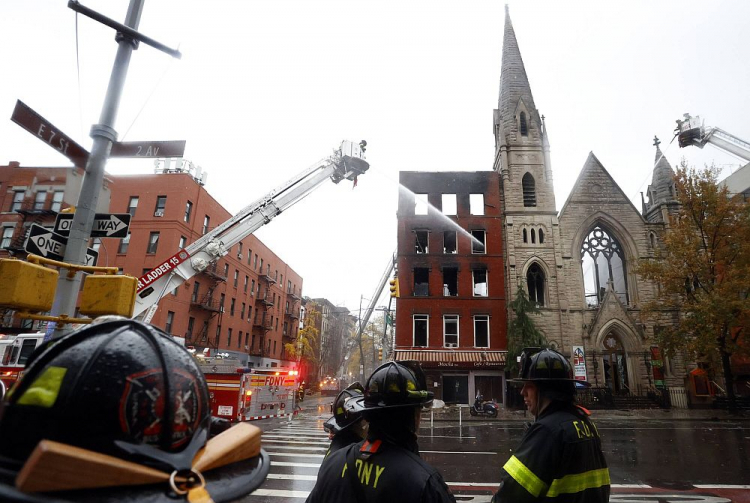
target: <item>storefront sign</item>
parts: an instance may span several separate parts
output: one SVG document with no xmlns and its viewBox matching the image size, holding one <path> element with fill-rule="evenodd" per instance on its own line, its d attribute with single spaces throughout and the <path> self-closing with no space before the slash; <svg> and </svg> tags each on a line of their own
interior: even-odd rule
<svg viewBox="0 0 750 503">
<path fill-rule="evenodd" d="M 573 346 L 573 356 L 574 378 L 577 380 L 586 381 L 586 367 L 584 349 L 582 346 Z"/>
</svg>

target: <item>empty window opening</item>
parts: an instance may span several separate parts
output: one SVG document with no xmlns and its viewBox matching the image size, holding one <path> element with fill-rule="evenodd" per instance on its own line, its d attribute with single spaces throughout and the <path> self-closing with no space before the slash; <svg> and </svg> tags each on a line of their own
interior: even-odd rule
<svg viewBox="0 0 750 503">
<path fill-rule="evenodd" d="M 535 207 L 536 205 L 535 181 L 533 176 L 529 173 L 526 173 L 522 179 L 522 185 L 523 199 L 524 207 Z"/>
<path fill-rule="evenodd" d="M 523 228 L 525 229 L 522 229 L 522 235 L 523 243 L 528 243 L 528 236 L 527 229 Z"/>
<path fill-rule="evenodd" d="M 484 194 L 470 194 L 469 198 L 470 206 L 470 215 L 484 215 Z"/>
<path fill-rule="evenodd" d="M 429 317 L 426 315 L 413 315 L 413 333 L 414 339 L 412 344 L 416 347 L 426 347 L 428 344 L 428 325 Z"/>
<path fill-rule="evenodd" d="M 531 243 L 534 244 L 536 243 L 536 234 L 535 229 L 532 228 L 530 231 Z"/>
<path fill-rule="evenodd" d="M 544 233 L 543 229 L 540 228 L 538 232 L 539 242 L 541 244 L 545 243 L 544 242 Z"/>
<path fill-rule="evenodd" d="M 443 243 L 444 241 L 443 250 L 444 254 L 453 254 L 457 253 L 457 236 L 456 231 L 444 231 L 443 236 Z"/>
<path fill-rule="evenodd" d="M 475 347 L 489 347 L 489 315 L 478 315 L 474 317 L 474 331 Z"/>
<path fill-rule="evenodd" d="M 442 213 L 445 215 L 457 215 L 457 203 L 456 194 L 442 194 Z"/>
<path fill-rule="evenodd" d="M 414 296 L 429 296 L 429 268 L 414 268 Z"/>
<path fill-rule="evenodd" d="M 415 194 L 415 215 L 428 215 L 428 194 Z"/>
<path fill-rule="evenodd" d="M 420 254 L 427 254 L 428 252 L 429 232 L 425 230 L 414 230 L 415 238 L 415 253 Z"/>
<path fill-rule="evenodd" d="M 522 136 L 528 136 L 528 128 L 526 116 L 525 112 L 522 111 L 520 114 L 520 131 Z"/>
<path fill-rule="evenodd" d="M 544 288 L 545 278 L 542 268 L 537 263 L 533 263 L 530 267 L 527 273 L 527 289 L 530 301 L 535 303 L 538 306 L 544 306 L 545 304 Z"/>
<path fill-rule="evenodd" d="M 444 343 L 445 347 L 457 347 L 458 343 L 459 333 L 458 334 L 459 326 L 458 319 L 459 319 L 457 315 L 447 315 L 443 317 L 444 339 Z"/>
<path fill-rule="evenodd" d="M 472 253 L 477 254 L 484 254 L 486 249 L 486 244 L 485 240 L 486 238 L 486 234 L 484 230 L 471 230 L 472 239 Z"/>
<path fill-rule="evenodd" d="M 458 296 L 458 268 L 443 268 L 443 296 Z"/>
<path fill-rule="evenodd" d="M 476 297 L 488 297 L 487 269 L 476 269 L 472 271 L 473 275 L 473 295 Z"/>
</svg>

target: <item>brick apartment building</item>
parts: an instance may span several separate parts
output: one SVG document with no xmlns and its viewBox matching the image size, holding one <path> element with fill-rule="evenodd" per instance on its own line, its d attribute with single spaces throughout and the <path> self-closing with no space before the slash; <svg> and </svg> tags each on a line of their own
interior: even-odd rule
<svg viewBox="0 0 750 503">
<path fill-rule="evenodd" d="M 413 359 L 421 362 L 435 396 L 447 402 L 470 403 L 478 390 L 487 399 L 503 400 L 505 355 L 507 347 L 504 261 L 503 257 L 501 201 L 497 173 L 488 172 L 400 172 L 400 184 L 410 190 L 400 192 L 397 217 L 398 231 L 397 267 L 400 290 L 397 306 L 395 360 Z"/>
<path fill-rule="evenodd" d="M 285 358 L 284 344 L 291 341 L 297 334 L 302 284 L 302 278 L 257 238 L 250 235 L 229 250 L 228 254 L 207 270 L 195 276 L 162 298 L 152 323 L 200 350 L 208 348 L 212 353 L 227 353 L 254 368 L 291 365 Z M 103 239 L 98 244 L 100 266 L 116 266 L 124 273 L 138 277 L 232 216 L 206 190 L 200 181 L 189 170 L 162 170 L 152 175 L 108 176 L 111 198 L 110 206 L 99 211 L 131 214 L 130 232 L 126 239 Z M 22 168 L 15 163 L 5 167 L 0 166 L 0 224 L 3 228 L 3 247 L 18 254 L 22 252 L 26 229 L 33 219 L 45 227 L 52 227 L 57 211 L 68 204 L 57 205 L 57 200 L 74 201 L 78 198 L 65 195 L 66 179 L 81 175 L 73 168 L 59 168 L 51 175 L 48 168 Z M 40 214 L 17 211 L 21 190 L 24 194 L 23 204 Z M 40 192 L 46 192 L 43 204 Z M 4 230 L 13 227 L 13 233 Z"/>
</svg>

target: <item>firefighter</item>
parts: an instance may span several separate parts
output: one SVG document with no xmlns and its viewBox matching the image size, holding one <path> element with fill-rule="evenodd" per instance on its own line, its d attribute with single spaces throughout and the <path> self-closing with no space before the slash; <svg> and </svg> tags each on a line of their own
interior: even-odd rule
<svg viewBox="0 0 750 503">
<path fill-rule="evenodd" d="M 602 452 L 599 433 L 589 418 L 589 412 L 575 404 L 576 382 L 588 385 L 582 381 L 574 381 L 572 368 L 566 357 L 552 349 L 527 348 L 522 351 L 519 375 L 513 382 L 523 383 L 522 395 L 529 410 L 536 419 L 526 431 L 519 447 L 503 467 L 500 488 L 493 498 L 493 503 L 540 502 L 540 501 L 602 503 L 609 502 L 610 480 L 608 468 Z"/>
<path fill-rule="evenodd" d="M 263 481 L 268 470 L 268 460 L 265 454 L 202 474 L 192 469 L 196 453 L 205 446 L 212 427 L 208 389 L 204 376 L 190 353 L 170 336 L 151 326 L 134 320 L 125 319 L 94 324 L 61 338 L 38 354 L 0 406 L 0 501 L 20 502 L 51 501 L 32 494 L 21 493 L 12 486 L 16 473 L 32 473 L 31 480 L 63 479 L 68 489 L 92 488 L 92 479 L 99 489 L 79 490 L 69 496 L 71 500 L 106 502 L 136 501 L 173 502 L 203 495 L 217 503 L 232 500 L 250 493 Z M 37 446 L 41 440 L 58 441 L 64 454 L 51 463 L 41 463 Z M 123 477 L 137 482 L 149 468 L 165 474 L 164 483 L 122 488 Z M 99 470 L 89 463 L 104 462 L 100 454 L 130 463 Z M 57 492 L 55 501 L 67 501 L 66 492 Z M 83 456 L 89 465 L 79 468 Z"/>
<path fill-rule="evenodd" d="M 369 424 L 367 439 L 340 449 L 323 460 L 315 486 L 307 499 L 308 503 L 342 501 L 363 503 L 368 502 L 401 501 L 430 503 L 435 502 L 456 502 L 439 472 L 420 458 L 417 440 L 421 408 L 431 406 L 434 393 L 427 391 L 425 376 L 417 362 L 392 362 L 379 366 L 369 378 L 362 398 L 348 399 L 344 405 L 349 414 L 361 412 Z"/>
<path fill-rule="evenodd" d="M 324 430 L 329 433 L 331 444 L 326 454 L 326 458 L 332 453 L 351 444 L 357 443 L 366 438 L 368 426 L 367 422 L 362 416 L 362 411 L 346 410 L 345 405 L 348 400 L 355 400 L 362 397 L 364 392 L 364 388 L 360 383 L 355 381 L 340 393 L 336 398 L 333 405 L 333 415 L 329 420 L 324 423 Z"/>
</svg>

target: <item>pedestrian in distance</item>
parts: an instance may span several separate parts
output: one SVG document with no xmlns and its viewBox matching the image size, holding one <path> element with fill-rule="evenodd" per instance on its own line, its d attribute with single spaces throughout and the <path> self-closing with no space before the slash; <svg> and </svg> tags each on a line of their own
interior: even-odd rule
<svg viewBox="0 0 750 503">
<path fill-rule="evenodd" d="M 355 381 L 340 393 L 336 398 L 333 404 L 333 415 L 324 425 L 325 431 L 329 433 L 331 444 L 326 454 L 326 458 L 332 453 L 351 444 L 357 443 L 366 438 L 368 427 L 368 423 L 362 416 L 362 411 L 351 411 L 346 410 L 345 405 L 348 400 L 355 400 L 362 397 L 364 392 L 364 388 L 360 383 Z"/>
<path fill-rule="evenodd" d="M 519 375 L 513 382 L 523 383 L 522 394 L 525 403 L 535 420 L 526 431 L 518 448 L 502 468 L 500 488 L 493 498 L 493 503 L 557 502 L 591 503 L 608 503 L 610 493 L 610 479 L 598 431 L 589 417 L 590 413 L 575 404 L 576 382 L 586 386 L 585 381 L 575 381 L 570 363 L 565 356 L 551 349 L 527 348 L 522 351 Z"/>
<path fill-rule="evenodd" d="M 433 393 L 427 390 L 426 381 L 423 371 L 417 362 L 392 362 L 379 366 L 368 379 L 362 398 L 351 398 L 345 401 L 345 411 L 349 414 L 362 413 L 369 424 L 367 439 L 340 449 L 330 454 L 321 465 L 316 484 L 307 499 L 307 503 L 348 502 L 366 503 L 403 501 L 412 503 L 455 502 L 454 498 L 439 472 L 420 458 L 417 440 L 422 407 L 429 407 L 433 400 Z"/>
</svg>

